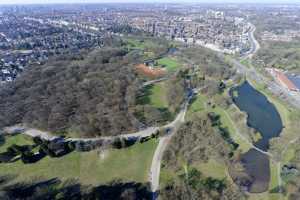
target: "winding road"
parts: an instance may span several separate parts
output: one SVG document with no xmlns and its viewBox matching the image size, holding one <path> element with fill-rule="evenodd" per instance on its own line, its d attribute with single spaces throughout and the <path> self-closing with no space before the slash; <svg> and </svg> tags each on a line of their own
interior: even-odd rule
<svg viewBox="0 0 300 200">
<path fill-rule="evenodd" d="M 175 120 L 169 124 L 163 127 L 163 128 L 172 130 L 168 134 L 164 136 L 159 139 L 159 143 L 154 154 L 151 166 L 150 172 L 149 181 L 151 184 L 151 189 L 154 195 L 153 199 L 155 199 L 157 191 L 158 191 L 159 187 L 159 179 L 160 175 L 161 163 L 163 156 L 163 154 L 172 137 L 176 132 L 180 126 L 185 121 L 185 117 L 189 103 L 193 96 L 194 95 L 192 95 L 187 98 L 186 99 L 182 106 L 180 111 L 177 116 Z M 195 92 L 192 93 L 195 94 Z"/>
<path fill-rule="evenodd" d="M 190 101 L 194 94 L 198 93 L 201 88 L 199 89 L 194 89 L 193 94 L 187 97 L 181 107 L 180 111 L 174 121 L 162 127 L 161 128 L 170 130 L 170 132 L 159 138 L 159 143 L 154 153 L 150 169 L 149 177 L 149 181 L 151 184 L 151 189 L 153 193 L 153 199 L 157 199 L 157 193 L 159 189 L 159 181 L 162 158 L 165 151 L 172 137 L 177 131 L 181 124 L 185 122 L 185 117 Z M 277 95 L 282 97 L 287 100 L 293 105 L 300 108 L 300 98 L 297 100 L 273 81 L 270 81 L 262 75 L 253 67 L 247 67 L 241 64 L 240 62 L 233 58 L 229 58 L 234 67 L 236 68 L 238 73 L 245 75 L 249 79 L 261 83 L 265 83 L 272 92 Z M 145 137 L 150 136 L 154 133 L 160 130 L 161 127 L 150 127 L 148 128 L 134 133 L 115 136 L 106 137 L 88 138 L 68 138 L 65 140 L 72 141 L 82 141 L 86 142 L 91 141 L 106 140 L 110 140 L 114 139 L 118 137 L 128 138 L 135 137 Z M 20 132 L 23 134 L 33 137 L 39 137 L 46 140 L 52 140 L 58 137 L 54 136 L 47 132 L 35 129 L 28 128 L 22 125 L 15 125 L 17 126 L 8 127 L 3 130 L 8 133 Z M 251 30 L 249 33 L 248 32 L 251 44 L 251 49 L 242 57 L 247 58 L 251 58 L 256 52 L 260 48 L 259 44 L 254 37 L 255 27 L 254 25 L 250 24 Z M 255 146 L 245 137 L 241 134 L 233 122 L 238 135 L 247 143 L 253 148 L 262 153 L 272 157 L 272 155 L 268 152 L 263 151 Z M 165 80 L 165 78 L 161 79 L 145 82 L 143 86 L 150 85 L 157 82 Z M 229 59 L 223 54 L 218 52 L 218 55 L 225 59 Z M 281 164 L 278 162 L 278 172 L 280 175 L 280 168 Z M 277 184 L 281 185 L 281 181 Z M 232 118 L 229 116 L 230 120 Z M 289 142 L 293 143 L 294 141 Z"/>
<path fill-rule="evenodd" d="M 254 32 L 256 31 L 256 27 L 253 24 L 249 23 L 248 23 L 250 27 L 250 31 L 248 32 L 248 36 L 251 46 L 250 50 L 243 56 L 241 57 L 244 58 L 252 58 L 255 53 L 260 49 L 260 45 L 258 41 L 256 40 L 254 36 Z"/>
</svg>

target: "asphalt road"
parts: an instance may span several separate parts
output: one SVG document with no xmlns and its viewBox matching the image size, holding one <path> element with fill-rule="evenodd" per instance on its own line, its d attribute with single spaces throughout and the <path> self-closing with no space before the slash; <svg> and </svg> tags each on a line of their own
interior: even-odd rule
<svg viewBox="0 0 300 200">
<path fill-rule="evenodd" d="M 180 111 L 177 116 L 175 120 L 167 125 L 166 124 L 163 128 L 167 129 L 167 128 L 171 130 L 171 132 L 164 136 L 159 139 L 159 143 L 154 154 L 151 166 L 149 177 L 149 181 L 151 184 L 151 189 L 153 193 L 153 199 L 156 199 L 156 195 L 159 188 L 159 179 L 160 175 L 161 163 L 163 156 L 164 152 L 170 141 L 172 137 L 176 132 L 177 131 L 181 124 L 185 122 L 185 116 L 191 99 L 192 99 L 193 95 L 192 95 L 188 97 L 182 105 Z M 199 90 L 200 89 L 194 89 L 192 94 L 196 94 Z"/>
<path fill-rule="evenodd" d="M 242 56 L 242 58 L 252 58 L 253 55 L 260 49 L 260 45 L 257 40 L 256 40 L 254 36 L 254 32 L 256 31 L 256 27 L 253 24 L 249 23 L 250 29 L 251 29 L 249 33 L 248 33 L 250 44 L 251 42 L 251 47 L 249 51 L 245 54 L 247 55 Z"/>
</svg>

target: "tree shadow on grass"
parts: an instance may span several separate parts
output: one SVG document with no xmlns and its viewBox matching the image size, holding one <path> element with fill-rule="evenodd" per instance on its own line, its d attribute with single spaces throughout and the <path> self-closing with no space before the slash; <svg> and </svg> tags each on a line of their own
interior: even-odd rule
<svg viewBox="0 0 300 200">
<path fill-rule="evenodd" d="M 34 180 L 29 182 L 9 183 L 12 179 L 8 176 L 6 177 L 0 177 L 0 199 L 11 200 L 15 199 L 38 200 L 51 200 L 55 199 L 64 200 L 70 199 L 75 200 L 79 200 L 83 199 L 90 200 L 98 199 L 102 200 L 112 200 L 125 199 L 123 200 L 132 199 L 137 200 L 142 199 L 144 200 L 151 199 L 151 193 L 149 185 L 140 183 L 132 182 L 127 182 L 115 181 L 105 185 L 94 186 L 88 185 L 81 185 L 78 181 L 74 179 L 70 179 L 66 181 L 62 181 L 57 178 L 46 180 Z"/>
<path fill-rule="evenodd" d="M 150 97 L 153 93 L 152 91 L 153 85 L 147 85 L 149 86 L 145 86 L 140 92 L 140 94 L 137 98 L 137 104 L 142 105 L 146 105 L 151 103 Z"/>
<path fill-rule="evenodd" d="M 2 134 L 1 136 L 1 131 L 0 134 L 0 147 L 5 144 L 5 138 Z"/>
</svg>

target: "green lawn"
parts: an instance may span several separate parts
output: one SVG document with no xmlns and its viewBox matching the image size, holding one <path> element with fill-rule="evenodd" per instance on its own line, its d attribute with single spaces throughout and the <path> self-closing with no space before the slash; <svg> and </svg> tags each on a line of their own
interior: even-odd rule
<svg viewBox="0 0 300 200">
<path fill-rule="evenodd" d="M 282 163 L 284 164 L 288 164 L 295 156 L 296 152 L 296 148 L 292 146 L 288 146 L 290 147 L 286 150 Z"/>
<path fill-rule="evenodd" d="M 245 140 L 238 134 L 237 129 L 238 127 L 235 126 L 234 123 L 231 118 L 229 112 L 230 114 L 230 110 L 225 110 L 218 106 L 213 109 L 214 112 L 220 115 L 220 118 L 222 125 L 223 128 L 227 128 L 229 132 L 231 137 L 235 142 L 239 144 L 239 148 L 243 153 L 247 152 L 250 148 L 250 146 L 247 142 L 246 144 Z"/>
<path fill-rule="evenodd" d="M 173 58 L 167 57 L 163 58 L 162 58 L 158 60 L 157 61 L 158 65 L 164 65 L 167 70 L 170 71 L 174 71 L 179 67 L 179 63 Z"/>
<path fill-rule="evenodd" d="M 237 134 L 236 126 L 235 128 L 234 123 L 232 120 L 230 116 L 230 110 L 226 110 L 222 108 L 219 106 L 215 106 L 215 108 L 209 107 L 211 106 L 206 106 L 206 102 L 209 100 L 203 95 L 198 95 L 197 97 L 190 106 L 187 113 L 187 119 L 190 119 L 193 113 L 201 111 L 208 112 L 214 112 L 219 115 L 220 115 L 220 119 L 223 128 L 227 128 L 230 134 L 230 135 L 235 142 L 239 144 L 239 148 L 242 152 L 246 152 L 250 149 L 250 145 L 245 142 L 246 141 Z"/>
<path fill-rule="evenodd" d="M 277 163 L 273 162 L 274 161 L 270 161 L 270 171 L 271 177 L 269 185 L 269 190 L 271 190 L 277 187 L 278 187 L 278 177 L 279 179 L 278 174 Z"/>
<path fill-rule="evenodd" d="M 128 38 L 124 41 L 126 41 L 127 45 L 129 48 L 144 49 L 145 47 L 145 42 L 140 40 L 129 38 Z"/>
<path fill-rule="evenodd" d="M 152 106 L 156 108 L 168 108 L 168 103 L 166 93 L 167 95 L 167 88 L 165 83 L 163 82 L 159 82 L 161 83 L 156 83 L 145 87 L 144 90 L 144 95 L 138 98 L 138 104 L 145 105 L 147 104 Z"/>
<path fill-rule="evenodd" d="M 224 164 L 219 163 L 215 160 L 210 160 L 206 163 L 200 163 L 197 168 L 203 173 L 203 175 L 207 177 L 211 177 L 219 179 L 223 179 L 227 177 L 227 166 Z"/>
<path fill-rule="evenodd" d="M 151 95 L 149 96 L 150 100 L 150 105 L 151 105 L 157 108 L 166 108 L 168 107 L 167 96 L 166 98 L 167 89 L 165 83 L 161 82 L 162 83 L 158 83 L 154 84 L 152 88 L 151 89 Z"/>
<path fill-rule="evenodd" d="M 159 44 L 148 39 L 144 39 L 130 38 L 126 38 L 125 41 L 127 43 L 127 47 L 130 48 L 134 49 L 138 49 L 142 50 L 151 49 L 155 48 Z"/>
<path fill-rule="evenodd" d="M 180 170 L 176 171 L 162 167 L 160 174 L 160 188 L 163 188 L 170 182 L 177 179 L 179 175 L 184 174 L 187 170 L 187 168 L 195 168 L 200 171 L 203 175 L 205 177 L 210 177 L 218 179 L 221 179 L 228 178 L 227 167 L 225 164 L 218 163 L 217 161 L 211 159 L 206 163 L 193 164 L 192 166 L 187 166 L 187 164 L 182 163 L 182 167 Z"/>
<path fill-rule="evenodd" d="M 194 112 L 195 113 L 200 111 L 204 111 L 206 108 L 205 109 L 205 104 L 207 100 L 207 98 L 203 95 L 197 95 L 193 100 L 188 109 L 187 114 L 187 119 L 190 119 Z"/>
<path fill-rule="evenodd" d="M 41 178 L 48 179 L 57 177 L 63 180 L 75 178 L 79 179 L 80 182 L 84 184 L 91 184 L 98 185 L 96 184 L 106 183 L 115 179 L 121 179 L 128 181 L 146 182 L 151 164 L 153 155 L 157 144 L 157 140 L 151 140 L 142 144 L 139 143 L 128 148 L 119 150 L 107 150 L 104 154 L 103 158 L 97 151 L 92 151 L 83 153 L 79 152 L 74 152 L 60 158 L 51 158 L 47 156 L 37 163 L 24 165 L 21 161 L 7 164 L 0 164 L 0 175 L 14 174 L 18 175 L 17 180 L 26 180 L 30 181 L 34 178 Z M 14 139 L 20 144 L 19 141 L 23 139 L 18 138 L 11 138 L 9 142 L 12 143 Z M 1 148 L 3 151 L 3 146 Z"/>
<path fill-rule="evenodd" d="M 5 137 L 5 143 L 1 146 L 0 147 L 0 153 L 1 153 L 5 152 L 7 148 L 14 144 L 21 145 L 32 145 L 33 143 L 32 139 L 31 137 L 19 134 L 19 135 L 9 137 Z"/>
<path fill-rule="evenodd" d="M 250 60 L 248 59 L 244 59 L 240 61 L 240 63 L 249 68 L 251 65 Z"/>
</svg>

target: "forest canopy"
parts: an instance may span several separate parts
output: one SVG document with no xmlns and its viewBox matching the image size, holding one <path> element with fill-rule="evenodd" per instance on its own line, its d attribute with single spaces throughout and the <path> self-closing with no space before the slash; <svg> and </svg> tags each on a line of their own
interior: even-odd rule
<svg viewBox="0 0 300 200">
<path fill-rule="evenodd" d="M 132 61 L 125 50 L 116 48 L 107 48 L 100 50 L 96 50 L 84 56 L 68 58 L 63 58 L 57 59 L 42 66 L 33 66 L 29 68 L 13 83 L 0 89 L 0 127 L 14 125 L 18 123 L 24 123 L 29 126 L 62 134 L 67 132 L 78 133 L 82 136 L 93 136 L 116 135 L 127 132 L 136 130 L 139 124 L 133 114 L 134 110 L 136 93 L 138 89 L 139 82 L 133 67 Z"/>
</svg>

